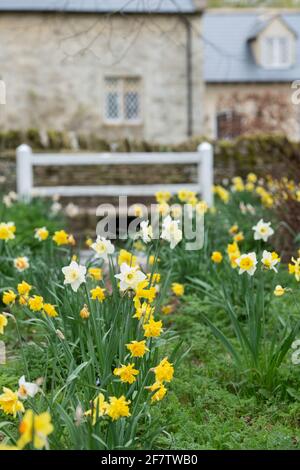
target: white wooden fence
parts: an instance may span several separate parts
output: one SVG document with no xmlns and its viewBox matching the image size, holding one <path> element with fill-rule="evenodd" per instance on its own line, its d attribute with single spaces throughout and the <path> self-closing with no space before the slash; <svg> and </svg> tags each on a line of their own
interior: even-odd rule
<svg viewBox="0 0 300 470">
<path fill-rule="evenodd" d="M 106 153 L 94 154 L 90 153 L 62 154 L 35 154 L 28 145 L 24 144 L 17 148 L 17 193 L 22 198 L 29 199 L 34 196 L 49 196 L 58 195 L 71 197 L 82 196 L 152 196 L 159 190 L 169 191 L 173 194 L 183 188 L 199 193 L 204 200 L 211 206 L 213 202 L 212 186 L 213 182 L 213 148 L 211 144 L 205 142 L 199 145 L 197 152 L 193 153 Z M 113 185 L 91 186 L 65 186 L 35 187 L 33 183 L 33 166 L 40 166 L 113 165 L 124 165 L 159 164 L 163 165 L 188 164 L 197 164 L 197 182 L 193 184 L 134 185 Z"/>
</svg>

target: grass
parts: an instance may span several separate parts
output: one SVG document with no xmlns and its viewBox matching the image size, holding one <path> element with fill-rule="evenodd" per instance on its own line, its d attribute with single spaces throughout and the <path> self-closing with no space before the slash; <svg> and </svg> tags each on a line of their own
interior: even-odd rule
<svg viewBox="0 0 300 470">
<path fill-rule="evenodd" d="M 288 392 L 267 398 L 263 395 L 244 392 L 240 392 L 238 383 L 235 383 L 233 369 L 230 358 L 205 325 L 201 322 L 197 313 L 197 297 L 187 297 L 178 313 L 169 318 L 169 322 L 184 336 L 186 348 L 191 348 L 189 353 L 177 371 L 167 400 L 165 400 L 161 418 L 162 424 L 166 426 L 170 435 L 159 442 L 160 446 L 175 449 L 214 449 L 218 450 L 233 449 L 299 449 L 300 445 L 300 396 L 296 395 L 300 384 L 299 375 L 287 358 L 282 379 L 289 383 Z"/>
</svg>

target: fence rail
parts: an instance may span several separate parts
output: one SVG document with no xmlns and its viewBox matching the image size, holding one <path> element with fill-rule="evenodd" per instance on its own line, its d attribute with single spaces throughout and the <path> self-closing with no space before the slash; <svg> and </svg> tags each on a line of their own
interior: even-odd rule
<svg viewBox="0 0 300 470">
<path fill-rule="evenodd" d="M 17 148 L 17 193 L 22 198 L 29 199 L 36 195 L 43 196 L 52 196 L 58 194 L 62 196 L 100 196 L 151 196 L 161 189 L 174 193 L 183 188 L 200 193 L 208 205 L 212 205 L 213 201 L 212 187 L 213 183 L 213 149 L 211 144 L 205 142 L 199 145 L 197 152 L 191 153 L 101 153 L 97 154 L 91 153 L 61 154 L 34 154 L 30 146 L 23 144 Z M 181 165 L 197 164 L 197 182 L 193 184 L 173 184 L 153 185 L 149 184 L 135 185 L 69 186 L 35 187 L 33 183 L 33 166 L 67 166 L 100 165 L 154 165 L 152 164 L 167 165 L 183 164 Z"/>
</svg>

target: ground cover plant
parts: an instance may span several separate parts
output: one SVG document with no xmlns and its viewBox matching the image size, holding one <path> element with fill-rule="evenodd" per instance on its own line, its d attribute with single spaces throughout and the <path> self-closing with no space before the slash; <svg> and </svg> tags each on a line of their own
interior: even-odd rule
<svg viewBox="0 0 300 470">
<path fill-rule="evenodd" d="M 18 211 L 43 211 L 42 200 L 30 204 L 13 200 L 5 206 L 0 223 L 0 287 L 2 304 L 0 315 L 1 354 L 0 377 L 0 449 L 139 449 L 164 448 L 184 449 L 299 448 L 299 382 L 297 366 L 300 361 L 300 340 L 299 301 L 300 259 L 295 232 L 292 259 L 283 260 L 277 235 L 282 225 L 280 215 L 284 201 L 299 204 L 299 187 L 292 180 L 259 179 L 252 173 L 245 179 L 238 177 L 215 187 L 215 206 L 210 208 L 194 194 L 184 189 L 174 196 L 163 191 L 156 195 L 160 217 L 160 239 L 155 239 L 151 220 L 143 220 L 142 208 L 136 207 L 136 213 L 142 220 L 137 237 L 121 247 L 100 236 L 87 242 L 90 256 L 83 262 L 74 237 L 61 227 L 62 220 L 54 215 L 51 224 L 36 216 L 24 229 L 17 216 Z M 193 228 L 204 216 L 203 247 L 189 251 L 186 247 L 188 240 L 182 216 L 186 208 Z"/>
</svg>

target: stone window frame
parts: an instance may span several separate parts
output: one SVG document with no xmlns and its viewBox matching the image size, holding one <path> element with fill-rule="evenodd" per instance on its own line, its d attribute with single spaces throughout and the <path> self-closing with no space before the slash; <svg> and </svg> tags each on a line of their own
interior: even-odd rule
<svg viewBox="0 0 300 470">
<path fill-rule="evenodd" d="M 117 75 L 109 74 L 104 77 L 104 92 L 103 115 L 103 120 L 106 125 L 119 126 L 140 126 L 143 122 L 143 110 L 142 77 L 137 75 Z M 139 99 L 138 106 L 139 104 L 139 113 L 138 118 L 134 119 L 130 119 L 126 118 L 125 106 L 125 99 L 126 87 L 130 81 L 136 81 L 137 85 L 136 92 L 138 93 Z M 111 81 L 117 81 L 117 92 L 119 96 L 119 105 L 120 113 L 118 117 L 114 118 L 107 116 L 107 107 L 108 82 Z"/>
</svg>

